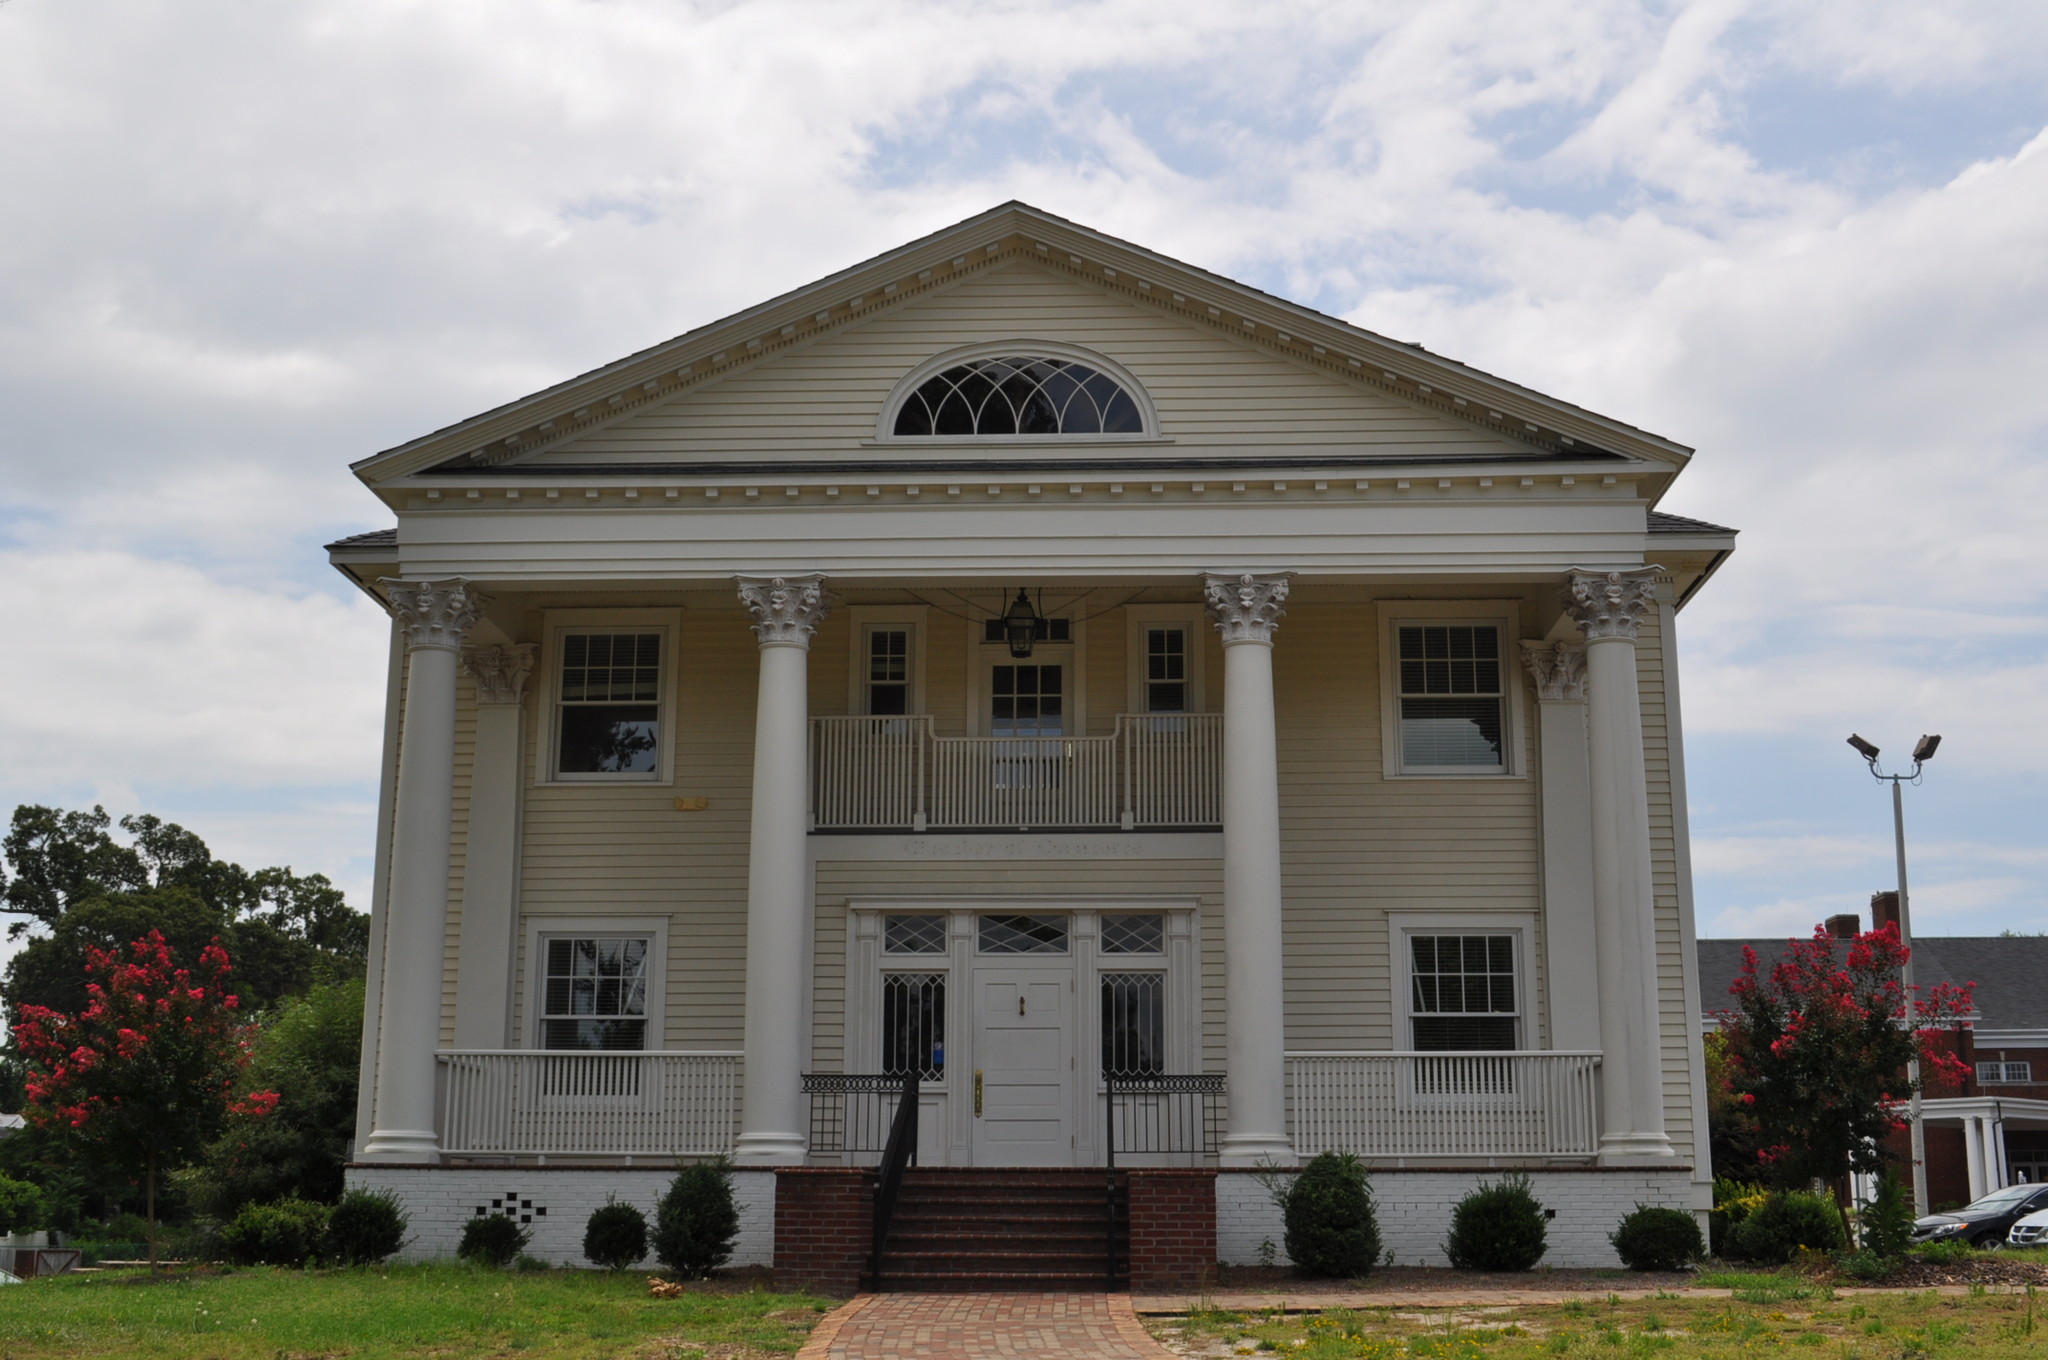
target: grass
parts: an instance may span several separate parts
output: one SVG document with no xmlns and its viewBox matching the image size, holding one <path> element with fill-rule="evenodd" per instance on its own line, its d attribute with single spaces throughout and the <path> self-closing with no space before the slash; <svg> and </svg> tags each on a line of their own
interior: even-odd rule
<svg viewBox="0 0 2048 1360">
<path fill-rule="evenodd" d="M 718 1356 L 794 1353 L 833 1301 L 811 1295 L 752 1292 L 696 1292 L 668 1301 L 649 1297 L 646 1274 L 559 1270 L 511 1273 L 457 1265 L 421 1265 L 306 1272 L 252 1269 L 216 1274 L 171 1274 L 153 1281 L 143 1272 L 61 1276 L 0 1290 L 0 1360 L 61 1356 L 92 1360 L 393 1360 L 430 1354 L 437 1360 L 503 1357 L 580 1360 L 690 1360 L 716 1347 Z"/>
<path fill-rule="evenodd" d="M 1767 1300 L 1672 1298 L 1630 1300 L 1590 1297 L 1561 1305 L 1492 1305 L 1435 1309 L 1399 1308 L 1338 1309 L 1281 1317 L 1273 1313 L 1233 1314 L 1215 1311 L 1151 1321 L 1151 1330 L 1174 1349 L 1195 1358 L 1261 1354 L 1304 1360 L 1731 1360 L 1774 1355 L 1793 1360 L 2028 1360 L 2048 1353 L 2048 1308 L 2036 1323 L 2033 1299 L 2009 1292 L 1877 1294 L 1839 1300 L 1804 1285 L 1806 1292 Z M 1746 1277 L 1745 1293 L 1769 1292 L 1761 1280 L 1776 1280 L 1788 1290 L 1802 1283 L 1782 1277 Z"/>
</svg>

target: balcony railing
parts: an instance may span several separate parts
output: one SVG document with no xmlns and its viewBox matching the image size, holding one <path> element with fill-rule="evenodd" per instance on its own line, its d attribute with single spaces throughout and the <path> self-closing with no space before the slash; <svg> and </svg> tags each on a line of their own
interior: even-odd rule
<svg viewBox="0 0 2048 1360">
<path fill-rule="evenodd" d="M 812 749 L 812 824 L 816 830 L 1125 829 L 1207 827 L 1221 824 L 1222 715 L 1216 714 L 1119 714 L 1112 733 L 1098 737 L 1018 736 L 977 738 L 936 736 L 930 716 L 814 718 Z"/>
<path fill-rule="evenodd" d="M 442 1052 L 438 1056 L 443 1075 L 441 1131 L 443 1151 L 451 1155 L 701 1157 L 731 1153 L 737 1132 L 741 1063 L 739 1052 L 574 1052 L 506 1050 Z"/>
<path fill-rule="evenodd" d="M 1583 1052 L 1508 1052 L 1466 1053 L 1377 1052 L 1371 1053 L 1289 1053 L 1293 1146 L 1304 1157 L 1324 1151 L 1350 1152 L 1364 1158 L 1529 1157 L 1591 1157 L 1598 1149 L 1598 1053 Z"/>
</svg>

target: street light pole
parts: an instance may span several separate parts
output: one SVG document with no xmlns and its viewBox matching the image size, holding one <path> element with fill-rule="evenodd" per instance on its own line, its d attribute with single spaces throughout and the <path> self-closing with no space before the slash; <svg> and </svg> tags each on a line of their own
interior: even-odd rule
<svg viewBox="0 0 2048 1360">
<path fill-rule="evenodd" d="M 1919 781 L 1923 764 L 1933 756 L 1941 740 L 1940 735 L 1923 735 L 1913 750 L 1913 766 L 1909 773 L 1887 775 L 1878 770 L 1879 749 L 1853 733 L 1847 741 L 1864 757 L 1875 779 L 1890 783 L 1894 818 L 1899 937 L 1905 959 L 1900 969 L 1908 1025 L 1914 1030 L 1915 1040 L 1907 1069 L 1909 1084 L 1909 1129 L 1915 1214 L 1930 1213 L 1928 1194 L 1916 1006 L 1917 997 L 1914 988 L 1906 849 L 1903 815 L 1902 784 Z"/>
</svg>

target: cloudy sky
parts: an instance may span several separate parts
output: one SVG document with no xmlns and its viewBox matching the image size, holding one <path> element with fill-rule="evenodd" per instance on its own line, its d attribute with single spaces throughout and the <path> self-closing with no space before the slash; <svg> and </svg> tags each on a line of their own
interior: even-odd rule
<svg viewBox="0 0 2048 1360">
<path fill-rule="evenodd" d="M 347 462 L 695 326 L 1014 197 L 1657 431 L 1701 450 L 1665 508 L 1742 528 L 1741 552 L 1682 618 L 1702 933 L 1791 933 L 1892 883 L 1888 802 L 1842 739 L 1852 728 L 1900 753 L 1924 730 L 1948 739 L 1911 804 L 1918 927 L 1929 934 L 2048 929 L 2048 572 L 2048 7 L 2035 0 L 1262 0 L 689 3 L 657 0 L 0 0 L 0 703 L 0 810 L 23 800 L 173 816 L 237 859 L 328 872 L 366 901 L 385 625 L 324 563 L 321 542 L 387 522 Z"/>
</svg>

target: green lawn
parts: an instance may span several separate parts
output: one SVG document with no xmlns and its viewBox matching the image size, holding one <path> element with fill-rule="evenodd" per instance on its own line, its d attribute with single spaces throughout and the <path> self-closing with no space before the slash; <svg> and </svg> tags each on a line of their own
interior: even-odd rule
<svg viewBox="0 0 2048 1360">
<path fill-rule="evenodd" d="M 465 1359 L 492 1356 L 689 1360 L 694 1356 L 793 1353 L 834 1301 L 814 1296 L 753 1292 L 696 1292 L 668 1301 L 649 1297 L 646 1275 L 561 1270 L 513 1273 L 450 1264 L 304 1272 L 259 1269 L 149 1279 L 145 1272 L 67 1275 L 0 1289 L 0 1360 L 58 1357 L 183 1360 L 309 1360 L 315 1357 Z"/>
<path fill-rule="evenodd" d="M 1773 1354 L 1792 1360 L 2030 1360 L 2048 1354 L 2048 1296 L 1988 1292 L 1957 1296 L 1930 1293 L 1842 1296 L 1791 1277 L 1748 1277 L 1738 1285 L 1739 1299 L 1653 1298 L 1626 1302 L 1598 1295 L 1559 1305 L 1337 1310 L 1303 1314 L 1210 1312 L 1150 1321 L 1150 1330 L 1172 1348 L 1188 1356 L 1283 1355 L 1306 1360 L 1618 1360 L 1731 1360 Z"/>
</svg>

